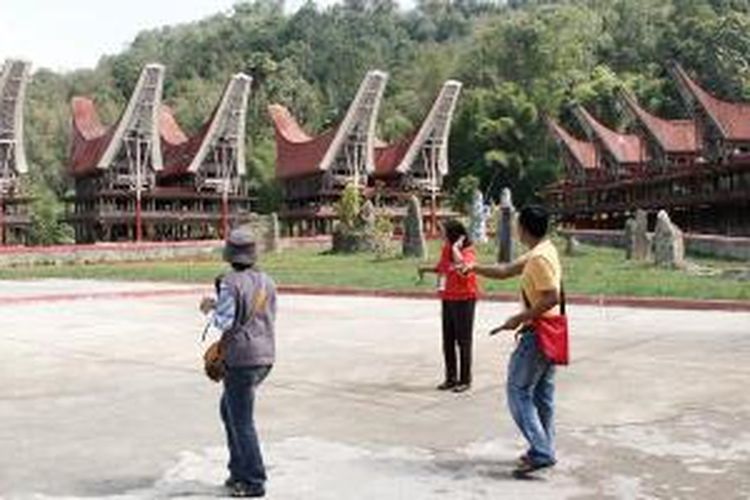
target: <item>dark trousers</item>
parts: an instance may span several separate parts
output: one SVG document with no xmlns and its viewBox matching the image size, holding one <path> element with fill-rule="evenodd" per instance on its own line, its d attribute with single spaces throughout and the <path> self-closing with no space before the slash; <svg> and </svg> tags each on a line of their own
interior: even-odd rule
<svg viewBox="0 0 750 500">
<path fill-rule="evenodd" d="M 266 474 L 254 420 L 254 407 L 255 391 L 257 387 L 266 377 L 270 371 L 270 365 L 260 367 L 228 367 L 224 381 L 224 392 L 221 399 L 220 410 L 226 433 L 230 457 L 228 467 L 232 478 L 253 487 L 263 488 L 266 478 Z"/>
<path fill-rule="evenodd" d="M 442 315 L 443 349 L 446 381 L 457 382 L 464 384 L 470 384 L 472 380 L 472 350 L 473 328 L 476 300 L 459 300 L 453 301 L 443 300 L 442 305 Z M 458 349 L 458 357 L 460 361 L 460 373 L 457 369 L 457 360 L 456 349 Z M 457 373 L 460 375 L 457 380 Z"/>
</svg>

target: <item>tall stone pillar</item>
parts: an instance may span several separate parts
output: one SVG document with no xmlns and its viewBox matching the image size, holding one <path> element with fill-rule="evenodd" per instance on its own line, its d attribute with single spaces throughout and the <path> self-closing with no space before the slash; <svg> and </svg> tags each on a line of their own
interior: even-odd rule
<svg viewBox="0 0 750 500">
<path fill-rule="evenodd" d="M 469 232 L 472 240 L 477 243 L 483 243 L 487 241 L 486 228 L 487 210 L 484 204 L 484 198 L 482 192 L 477 189 L 473 196 L 470 211 L 470 225 Z"/>
<path fill-rule="evenodd" d="M 498 246 L 498 252 L 497 261 L 500 263 L 507 263 L 511 261 L 513 257 L 513 225 L 514 209 L 512 201 L 512 195 L 509 188 L 504 188 L 501 193 L 500 209 L 498 217 L 496 235 Z"/>
<path fill-rule="evenodd" d="M 428 254 L 424 230 L 424 225 L 420 203 L 417 197 L 412 195 L 409 199 L 406 218 L 404 220 L 404 230 L 402 251 L 403 257 L 414 257 L 422 259 L 427 258 Z"/>
</svg>

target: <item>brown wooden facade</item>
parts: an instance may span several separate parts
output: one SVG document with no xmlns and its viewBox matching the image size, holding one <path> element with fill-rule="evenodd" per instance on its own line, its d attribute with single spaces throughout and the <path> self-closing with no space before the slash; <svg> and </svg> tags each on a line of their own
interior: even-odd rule
<svg viewBox="0 0 750 500">
<path fill-rule="evenodd" d="M 623 92 L 620 97 L 623 107 L 631 118 L 628 133 L 621 133 L 598 123 L 592 126 L 593 117 L 584 110 L 576 110 L 577 118 L 583 119 L 587 137 L 578 139 L 550 119 L 550 134 L 558 143 L 566 168 L 563 179 L 543 191 L 546 200 L 564 225 L 580 228 L 620 229 L 636 209 L 645 209 L 653 216 L 661 209 L 668 210 L 673 221 L 685 231 L 740 236 L 750 236 L 750 110 L 750 105 L 721 101 L 704 90 L 680 67 L 676 65 L 671 68 L 689 110 L 689 119 L 667 120 L 655 116 L 640 107 L 632 95 Z M 594 151 L 594 164 L 587 164 L 579 151 Z"/>
</svg>

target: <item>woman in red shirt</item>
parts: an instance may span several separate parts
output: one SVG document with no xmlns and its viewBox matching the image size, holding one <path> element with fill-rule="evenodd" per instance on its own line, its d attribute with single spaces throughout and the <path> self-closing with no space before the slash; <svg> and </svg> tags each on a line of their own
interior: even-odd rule
<svg viewBox="0 0 750 500">
<path fill-rule="evenodd" d="M 445 365 L 445 380 L 437 388 L 441 390 L 452 390 L 456 392 L 463 392 L 469 389 L 472 381 L 472 346 L 475 309 L 478 292 L 477 278 L 474 272 L 464 274 L 459 270 L 465 266 L 471 267 L 476 261 L 475 250 L 464 225 L 456 220 L 449 220 L 444 224 L 442 229 L 445 241 L 442 248 L 439 262 L 434 266 L 423 266 L 418 269 L 420 280 L 425 273 L 432 272 L 438 274 L 438 289 L 442 304 L 442 328 L 443 350 Z M 461 368 L 457 369 L 457 347 Z"/>
</svg>

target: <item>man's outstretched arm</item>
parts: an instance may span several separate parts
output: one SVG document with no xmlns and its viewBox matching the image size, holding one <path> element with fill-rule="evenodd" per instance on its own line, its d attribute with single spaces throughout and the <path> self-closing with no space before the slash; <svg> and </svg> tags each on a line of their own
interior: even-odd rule
<svg viewBox="0 0 750 500">
<path fill-rule="evenodd" d="M 476 264 L 466 267 L 464 272 L 470 272 L 472 271 L 481 276 L 488 278 L 501 280 L 506 279 L 520 275 L 522 272 L 527 260 L 527 256 L 523 256 L 511 263 L 494 265 L 489 266 Z"/>
</svg>

